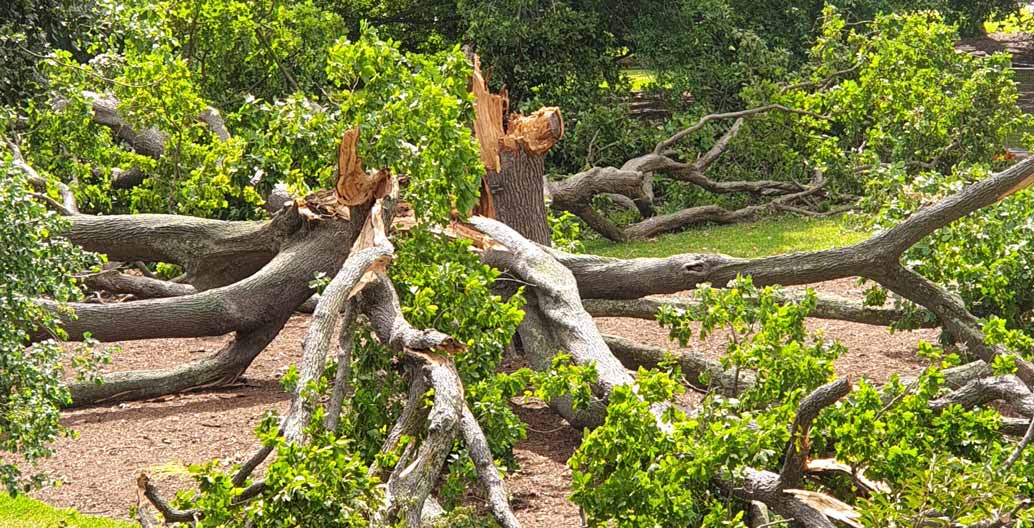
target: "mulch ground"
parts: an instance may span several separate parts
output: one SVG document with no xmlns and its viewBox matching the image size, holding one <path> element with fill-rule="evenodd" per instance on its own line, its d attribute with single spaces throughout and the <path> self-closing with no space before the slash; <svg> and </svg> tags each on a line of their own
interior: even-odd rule
<svg viewBox="0 0 1034 528">
<path fill-rule="evenodd" d="M 259 446 L 252 432 L 266 411 L 286 412 L 288 399 L 277 381 L 289 365 L 299 360 L 309 316 L 299 315 L 292 318 L 278 338 L 257 359 L 240 385 L 222 390 L 173 396 L 154 400 L 66 411 L 62 423 L 78 432 L 79 437 L 58 441 L 55 456 L 39 466 L 63 484 L 38 491 L 33 495 L 55 506 L 75 508 L 84 513 L 126 518 L 136 499 L 135 478 L 141 472 L 147 472 L 167 496 L 190 484 L 183 471 L 186 466 L 218 459 L 227 466 L 241 462 Z M 577 508 L 568 501 L 570 472 L 565 463 L 581 442 L 581 431 L 571 427 L 541 402 L 516 401 L 513 407 L 528 427 L 528 437 L 515 451 L 521 468 L 507 479 L 515 512 L 526 528 L 561 528 L 581 526 Z M 915 374 L 922 368 L 914 354 L 918 340 L 937 341 L 937 330 L 891 333 L 885 328 L 837 321 L 809 320 L 809 328 L 841 341 L 850 350 L 836 365 L 839 374 L 885 381 L 892 373 Z M 152 340 L 121 343 L 122 347 L 107 371 L 169 367 L 217 351 L 230 337 Z M 601 317 L 597 322 L 602 331 L 661 346 L 671 346 L 663 329 L 651 321 Z M 814 285 L 817 290 L 860 299 L 862 289 L 850 278 Z M 724 346 L 720 335 L 690 346 L 717 358 Z"/>
</svg>

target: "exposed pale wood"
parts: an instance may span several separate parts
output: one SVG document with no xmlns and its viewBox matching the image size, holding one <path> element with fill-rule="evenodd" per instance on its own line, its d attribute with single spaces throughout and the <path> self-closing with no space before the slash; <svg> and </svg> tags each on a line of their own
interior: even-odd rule
<svg viewBox="0 0 1034 528">
<path fill-rule="evenodd" d="M 556 107 L 544 107 L 527 116 L 512 114 L 505 134 L 501 139 L 502 148 L 511 151 L 522 149 L 533 155 L 542 156 L 564 136 L 564 125 L 560 109 Z"/>
<path fill-rule="evenodd" d="M 481 72 L 480 58 L 475 55 L 473 59 L 472 90 L 474 96 L 475 116 L 474 127 L 475 135 L 479 142 L 481 160 L 489 171 L 500 172 L 499 150 L 502 138 L 505 134 L 504 128 L 504 119 L 508 110 L 509 100 L 505 90 L 499 94 L 493 94 L 488 87 L 487 82 Z"/>
<path fill-rule="evenodd" d="M 358 154 L 358 143 L 360 131 L 357 127 L 344 132 L 338 153 L 338 168 L 335 189 L 338 202 L 347 206 L 358 206 L 369 203 L 376 195 L 384 193 L 379 189 L 389 178 L 389 173 L 384 170 L 369 172 L 363 170 L 362 160 Z"/>
</svg>

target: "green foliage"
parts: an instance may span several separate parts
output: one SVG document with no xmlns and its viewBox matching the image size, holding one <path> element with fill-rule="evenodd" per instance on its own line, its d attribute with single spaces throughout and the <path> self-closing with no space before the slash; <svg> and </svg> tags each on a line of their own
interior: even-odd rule
<svg viewBox="0 0 1034 528">
<path fill-rule="evenodd" d="M 581 240 L 582 237 L 581 232 L 582 227 L 576 216 L 566 211 L 562 212 L 559 216 L 555 216 L 551 210 L 547 210 L 547 219 L 550 229 L 552 246 L 563 251 L 575 253 L 579 253 L 584 251 L 584 247 Z"/>
<path fill-rule="evenodd" d="M 688 312 L 662 311 L 658 318 L 678 339 L 689 340 L 692 321 L 704 336 L 720 330 L 727 340 L 727 354 L 721 359 L 725 368 L 753 368 L 759 383 L 734 399 L 710 393 L 690 416 L 672 408 L 662 417 L 670 432 L 663 432 L 649 406 L 669 399 L 682 388 L 667 374 L 640 370 L 635 387 L 618 387 L 612 395 L 605 424 L 588 434 L 570 462 L 573 470 L 573 500 L 586 511 L 590 526 L 651 526 L 676 524 L 692 526 L 743 526 L 744 505 L 728 501 L 717 492 L 719 481 L 736 485 L 744 467 L 779 472 L 791 422 L 802 397 L 833 377 L 831 360 L 844 351 L 840 345 L 806 333 L 802 321 L 814 303 L 813 293 L 800 302 L 782 305 L 772 302 L 774 290 L 753 288 L 749 279 L 737 279 L 728 290 L 701 290 L 701 307 Z M 845 399 L 821 412 L 810 433 L 811 457 L 840 460 L 887 484 L 889 490 L 855 498 L 849 487 L 839 494 L 861 512 L 865 527 L 912 526 L 934 509 L 944 516 L 946 523 L 972 524 L 1011 511 L 1028 492 L 1033 456 L 1026 452 L 1007 473 L 1001 465 L 1015 447 L 999 434 L 1000 417 L 994 409 L 949 407 L 938 413 L 929 404 L 945 390 L 942 369 L 957 364 L 958 356 L 943 356 L 941 351 L 922 342 L 918 355 L 933 362 L 917 379 L 906 384 L 895 378 L 881 389 L 862 379 Z"/>
<path fill-rule="evenodd" d="M 640 370 L 635 387 L 619 387 L 612 393 L 605 424 L 590 433 L 569 463 L 574 470 L 572 499 L 586 510 L 592 527 L 615 521 L 618 526 L 651 526 L 673 523 L 694 526 L 744 526 L 741 512 L 729 508 L 714 486 L 716 479 L 734 480 L 743 467 L 775 468 L 788 437 L 788 427 L 800 398 L 832 377 L 832 360 L 844 350 L 839 344 L 826 342 L 818 336 L 808 336 L 802 322 L 814 303 L 813 293 L 799 304 L 776 305 L 772 288 L 757 290 L 748 279 L 739 279 L 727 290 L 700 290 L 701 307 L 688 312 L 665 310 L 658 315 L 658 322 L 672 330 L 673 337 L 684 342 L 691 337 L 689 321 L 699 322 L 702 337 L 719 330 L 728 334 L 728 352 L 722 359 L 726 367 L 756 369 L 759 383 L 734 400 L 711 394 L 692 417 L 672 408 L 663 416 L 673 432 L 662 433 L 649 405 L 670 400 L 682 387 L 666 374 Z"/>
<path fill-rule="evenodd" d="M 605 2 L 519 0 L 457 0 L 457 9 L 467 22 L 466 38 L 472 42 L 486 65 L 491 65 L 493 74 L 490 80 L 496 88 L 505 85 L 515 101 L 525 103 L 534 97 L 546 101 L 583 101 L 600 93 L 602 80 L 614 87 L 619 82 L 616 43 L 613 35 L 605 31 L 607 14 L 597 5 Z"/>
<path fill-rule="evenodd" d="M 699 337 L 703 339 L 717 331 L 729 335 L 726 352 L 722 359 L 723 366 L 747 369 L 757 372 L 756 384 L 740 396 L 740 405 L 747 408 L 764 405 L 773 401 L 796 401 L 808 391 L 825 383 L 832 375 L 832 361 L 846 350 L 836 342 L 827 342 L 819 336 L 809 336 L 804 324 L 804 319 L 816 305 L 815 293 L 809 289 L 803 299 L 794 303 L 780 304 L 776 301 L 778 290 L 772 287 L 756 288 L 749 277 L 739 277 L 726 289 L 714 289 L 705 285 L 694 292 L 701 305 L 688 310 L 664 306 L 657 314 L 658 323 L 670 330 L 670 337 L 686 347 L 692 335 L 692 323 L 699 323 Z"/>
<path fill-rule="evenodd" d="M 452 210 L 469 211 L 477 201 L 483 170 L 476 141 L 468 128 L 473 118 L 472 94 L 467 90 L 471 67 L 458 47 L 436 55 L 402 54 L 395 42 L 378 40 L 375 29 L 364 27 L 358 43 L 340 41 L 330 49 L 327 68 L 329 80 L 342 90 L 338 96 L 344 122 L 349 126 L 358 126 L 370 132 L 360 135 L 360 150 L 368 167 L 391 168 L 393 173 L 407 175 L 408 182 L 404 196 L 412 205 L 420 221 L 445 222 Z"/>
<path fill-rule="evenodd" d="M 13 0 L 0 5 L 0 104 L 12 105 L 37 95 L 46 83 L 46 76 L 39 71 L 39 58 L 52 50 L 63 50 L 76 56 L 78 60 L 85 61 L 90 58 L 89 48 L 103 29 L 99 6 L 92 0 Z"/>
<path fill-rule="evenodd" d="M 920 353 L 934 362 L 915 380 L 906 385 L 894 378 L 880 390 L 863 380 L 849 396 L 820 416 L 813 431 L 814 447 L 835 451 L 837 459 L 865 469 L 869 477 L 885 481 L 893 491 L 875 494 L 868 499 L 860 499 L 856 505 L 862 512 L 867 526 L 886 526 L 898 523 L 911 524 L 934 508 L 950 522 L 967 524 L 991 518 L 1016 506 L 1018 498 L 1028 493 L 1032 458 L 1026 453 L 1007 474 L 1000 468 L 1014 447 L 999 434 L 1000 416 L 992 409 L 977 408 L 970 411 L 953 405 L 936 414 L 928 405 L 944 388 L 942 369 L 958 362 L 957 356 L 943 356 L 938 349 L 921 342 Z"/>
<path fill-rule="evenodd" d="M 62 350 L 58 343 L 64 336 L 58 316 L 40 305 L 38 299 L 45 297 L 59 304 L 78 299 L 81 293 L 73 276 L 86 270 L 97 262 L 94 258 L 58 235 L 65 225 L 61 218 L 29 196 L 32 191 L 24 173 L 14 165 L 11 152 L 4 150 L 0 162 L 0 248 L 0 315 L 0 452 L 6 453 L 0 460 L 0 483 L 12 494 L 29 488 L 34 479 L 26 480 L 17 464 L 22 461 L 34 462 L 51 454 L 51 442 L 67 432 L 59 423 L 59 409 L 70 401 L 69 391 L 61 384 L 63 369 L 61 363 Z M 42 335 L 50 338 L 31 344 L 33 339 Z M 89 357 L 84 355 L 79 363 L 90 365 Z M 69 310 L 64 310 L 64 316 L 70 316 Z"/>
<path fill-rule="evenodd" d="M 830 89 L 808 92 L 809 88 L 785 90 L 775 100 L 831 116 L 830 122 L 812 124 L 827 132 L 812 133 L 807 153 L 812 163 L 845 189 L 858 188 L 864 196 L 861 205 L 877 229 L 888 229 L 922 207 L 1006 166 L 1012 156 L 1005 150 L 1011 138 L 1030 136 L 1034 122 L 1016 106 L 1017 95 L 1008 56 L 1000 54 L 982 58 L 956 52 L 956 31 L 933 12 L 877 17 L 869 29 L 851 28 L 836 10 L 825 10 L 823 32 L 812 52 L 815 69 L 804 79 L 818 83 L 837 72 L 850 71 Z M 905 253 L 905 265 L 958 293 L 975 315 L 1004 317 L 1012 327 L 1028 327 L 1034 300 L 1028 289 L 1017 286 L 1030 282 L 1031 254 L 1026 247 L 1029 194 L 1023 193 L 981 210 L 929 236 Z"/>
<path fill-rule="evenodd" d="M 206 514 L 198 526 L 230 528 L 248 526 L 259 528 L 284 528 L 300 526 L 324 526 L 338 528 L 358 528 L 368 526 L 372 514 L 384 499 L 376 478 L 367 476 L 368 468 L 355 454 L 350 440 L 321 432 L 307 444 L 287 443 L 278 433 L 278 419 L 270 414 L 260 425 L 257 432 L 265 445 L 275 447 L 276 457 L 267 470 L 262 494 L 242 507 L 232 506 L 244 489 L 233 485 L 230 474 L 219 470 L 216 461 L 188 468 L 199 487 L 199 493 L 188 491 L 179 493 L 176 502 L 180 508 L 198 508 Z"/>
<path fill-rule="evenodd" d="M 1016 33 L 1030 33 L 1032 28 L 1034 28 L 1034 12 L 1028 4 L 1020 9 L 989 20 L 984 23 L 984 27 L 987 32 Z"/>
<path fill-rule="evenodd" d="M 400 299 L 406 319 L 417 328 L 435 328 L 451 336 L 467 346 L 452 356 L 464 384 L 489 378 L 495 374 L 502 358 L 502 354 L 523 318 L 524 299 L 520 289 L 506 300 L 492 292 L 492 285 L 500 275 L 500 271 L 481 263 L 477 254 L 471 251 L 469 240 L 455 240 L 417 228 L 398 242 L 398 254 L 391 267 L 391 274 L 399 287 Z"/>
</svg>

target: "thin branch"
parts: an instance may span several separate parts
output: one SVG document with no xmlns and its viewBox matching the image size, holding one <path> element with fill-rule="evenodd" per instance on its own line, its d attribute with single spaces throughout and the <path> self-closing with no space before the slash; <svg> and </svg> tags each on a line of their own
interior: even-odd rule
<svg viewBox="0 0 1034 528">
<path fill-rule="evenodd" d="M 1034 438 L 1034 418 L 1032 418 L 1024 436 L 1020 442 L 1004 464 L 1002 470 L 1004 472 L 1008 472 L 1015 463 L 1020 457 L 1023 451 Z"/>
<path fill-rule="evenodd" d="M 769 104 L 764 106 L 733 112 L 719 113 L 709 114 L 701 118 L 693 125 L 676 133 L 666 140 L 659 142 L 652 153 L 661 155 L 673 145 L 687 136 L 699 130 L 710 121 L 726 119 L 740 118 L 775 110 L 796 114 L 804 115 L 824 120 L 830 119 L 830 117 L 805 110 L 791 108 L 780 104 Z"/>
</svg>

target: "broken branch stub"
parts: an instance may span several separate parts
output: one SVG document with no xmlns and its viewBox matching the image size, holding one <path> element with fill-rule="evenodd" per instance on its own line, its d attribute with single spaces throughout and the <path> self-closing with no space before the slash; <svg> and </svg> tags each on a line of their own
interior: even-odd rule
<svg viewBox="0 0 1034 528">
<path fill-rule="evenodd" d="M 564 124 L 560 110 L 556 107 L 544 107 L 527 116 L 515 113 L 510 116 L 507 132 L 501 139 L 501 145 L 503 149 L 511 151 L 522 149 L 533 155 L 543 155 L 562 138 L 564 131 Z"/>
<path fill-rule="evenodd" d="M 358 206 L 367 204 L 374 198 L 386 195 L 385 191 L 381 188 L 388 178 L 388 170 L 369 172 L 363 171 L 362 160 L 357 151 L 360 128 L 356 127 L 345 132 L 339 147 L 337 178 L 335 184 L 335 190 L 339 204 L 350 206 Z"/>
</svg>

